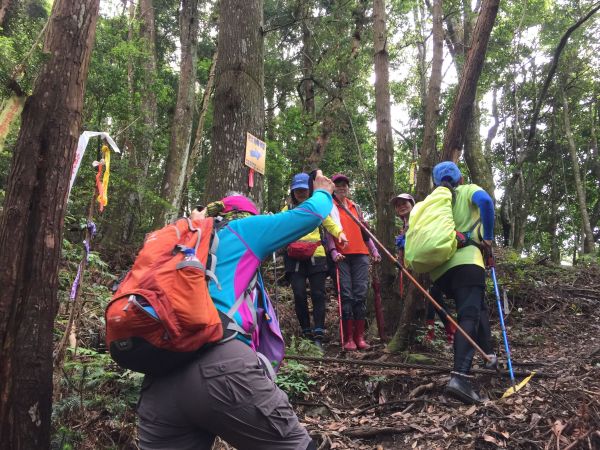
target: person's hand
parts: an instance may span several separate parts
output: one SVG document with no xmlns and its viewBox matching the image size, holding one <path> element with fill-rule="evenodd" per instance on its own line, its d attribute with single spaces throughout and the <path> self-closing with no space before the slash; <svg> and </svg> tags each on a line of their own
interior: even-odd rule
<svg viewBox="0 0 600 450">
<path fill-rule="evenodd" d="M 492 241 L 490 240 L 482 240 L 484 262 L 487 269 L 488 268 L 495 267 L 495 259 L 493 253 L 492 245 Z"/>
<path fill-rule="evenodd" d="M 344 260 L 345 258 L 346 257 L 342 254 L 336 251 L 332 252 L 332 258 L 335 263 L 340 262 Z"/>
<path fill-rule="evenodd" d="M 316 190 L 321 189 L 333 194 L 335 186 L 333 182 L 328 178 L 324 176 L 321 170 L 317 170 L 315 178 L 313 182 L 313 189 Z"/>
<path fill-rule="evenodd" d="M 371 256 L 372 260 L 374 263 L 378 263 L 381 262 L 381 255 L 377 252 L 372 255 Z"/>
<path fill-rule="evenodd" d="M 342 249 L 346 247 L 347 246 L 349 242 L 344 232 L 342 231 L 339 235 L 337 239 Z"/>
<path fill-rule="evenodd" d="M 191 212 L 190 218 L 193 222 L 193 220 L 198 220 L 205 219 L 207 210 L 205 207 L 202 211 L 197 211 L 199 210 L 195 209 Z"/>
</svg>

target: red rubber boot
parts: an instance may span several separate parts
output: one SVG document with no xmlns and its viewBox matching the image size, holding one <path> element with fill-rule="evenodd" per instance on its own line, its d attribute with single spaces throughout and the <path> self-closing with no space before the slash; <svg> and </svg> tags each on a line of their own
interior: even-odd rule
<svg viewBox="0 0 600 450">
<path fill-rule="evenodd" d="M 343 347 L 344 351 L 356 351 L 357 347 L 354 341 L 353 333 L 354 325 L 355 320 L 343 320 L 342 322 L 344 337 L 344 343 Z"/>
<path fill-rule="evenodd" d="M 364 339 L 365 321 L 364 319 L 362 320 L 354 320 L 354 341 L 356 345 L 359 350 L 366 350 L 370 348 L 370 344 L 369 346 Z"/>
<path fill-rule="evenodd" d="M 453 344 L 454 340 L 454 336 L 456 332 L 456 328 L 452 323 L 448 322 L 447 323 L 445 327 L 446 335 L 446 336 L 448 344 Z"/>
</svg>

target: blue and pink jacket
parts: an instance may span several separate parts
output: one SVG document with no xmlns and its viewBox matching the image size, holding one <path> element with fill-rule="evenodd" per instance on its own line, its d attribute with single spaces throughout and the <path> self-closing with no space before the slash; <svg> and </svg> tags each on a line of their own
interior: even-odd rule
<svg viewBox="0 0 600 450">
<path fill-rule="evenodd" d="M 209 291 L 216 307 L 220 311 L 227 314 L 248 287 L 262 261 L 276 250 L 299 239 L 317 227 L 330 213 L 333 205 L 331 195 L 323 190 L 316 190 L 312 196 L 298 207 L 291 210 L 272 215 L 259 215 L 231 221 L 218 232 L 219 245 L 216 252 L 217 262 L 215 273 L 219 286 L 212 279 L 209 284 Z M 253 310 L 244 302 L 232 317 L 241 328 L 251 334 L 254 321 Z M 249 340 L 238 334 L 238 339 L 250 344 Z M 256 304 L 256 296 L 254 292 L 252 300 Z"/>
</svg>

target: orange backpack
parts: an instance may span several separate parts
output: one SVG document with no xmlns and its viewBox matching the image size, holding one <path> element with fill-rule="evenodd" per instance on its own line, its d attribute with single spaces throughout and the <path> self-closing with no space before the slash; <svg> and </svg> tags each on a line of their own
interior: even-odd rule
<svg viewBox="0 0 600 450">
<path fill-rule="evenodd" d="M 218 283 L 214 275 L 216 260 L 214 256 L 218 242 L 214 232 L 214 219 L 193 220 L 181 219 L 174 223 L 151 233 L 147 236 L 131 270 L 121 284 L 108 305 L 105 314 L 107 346 L 113 359 L 122 367 L 147 374 L 163 374 L 191 360 L 199 349 L 205 345 L 222 341 L 224 334 L 221 315 L 214 306 L 208 290 L 208 277 Z"/>
</svg>

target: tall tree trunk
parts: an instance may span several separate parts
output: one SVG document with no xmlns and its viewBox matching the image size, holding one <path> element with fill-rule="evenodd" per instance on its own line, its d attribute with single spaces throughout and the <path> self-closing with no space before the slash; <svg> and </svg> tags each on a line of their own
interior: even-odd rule
<svg viewBox="0 0 600 450">
<path fill-rule="evenodd" d="M 263 21 L 263 0 L 222 0 L 220 4 L 218 46 L 219 57 L 216 68 L 216 81 L 214 99 L 214 119 L 209 171 L 205 192 L 206 199 L 212 200 L 221 198 L 228 190 L 235 190 L 251 195 L 258 204 L 262 206 L 262 176 L 255 173 L 253 189 L 248 186 L 248 167 L 244 166 L 246 135 L 247 131 L 262 140 L 264 131 L 264 106 L 263 102 L 264 80 L 263 41 L 262 29 Z"/>
<path fill-rule="evenodd" d="M 161 191 L 161 198 L 168 203 L 168 207 L 162 207 L 160 212 L 155 218 L 155 226 L 159 227 L 175 217 L 179 209 L 189 152 L 192 128 L 196 74 L 197 49 L 199 20 L 198 19 L 198 0 L 182 0 L 181 9 L 179 17 L 180 30 L 181 60 L 177 100 L 172 124 L 169 151 Z"/>
<path fill-rule="evenodd" d="M 313 38 L 311 29 L 308 22 L 308 17 L 312 16 L 312 1 L 302 0 L 301 12 L 303 19 L 301 23 L 302 31 L 302 67 L 303 81 L 302 79 L 303 111 L 313 119 L 315 115 L 315 91 L 313 78 L 313 68 L 314 64 L 313 57 L 312 44 Z"/>
<path fill-rule="evenodd" d="M 492 111 L 492 115 L 494 119 L 494 122 L 488 131 L 486 139 L 484 148 L 485 152 L 484 154 L 487 160 L 492 157 L 492 143 L 497 134 L 500 124 L 498 111 L 497 100 L 497 89 L 493 87 Z"/>
<path fill-rule="evenodd" d="M 155 90 L 155 85 L 157 73 L 155 17 L 153 0 L 139 0 L 140 35 L 143 52 L 141 64 L 143 69 L 141 83 L 144 89 L 140 96 L 141 98 L 140 107 L 141 125 L 135 127 L 135 137 L 130 149 L 129 162 L 129 168 L 134 177 L 132 181 L 133 187 L 128 194 L 124 220 L 121 241 L 125 243 L 131 243 L 136 228 L 139 222 L 138 218 L 141 211 L 142 198 L 153 153 L 154 135 L 157 122 L 157 102 Z M 131 0 L 133 6 L 135 1 Z"/>
<path fill-rule="evenodd" d="M 186 205 L 184 204 L 187 199 L 187 190 L 189 183 L 197 164 L 204 160 L 204 149 L 202 141 L 203 139 L 205 121 L 213 91 L 216 65 L 218 58 L 218 51 L 215 51 L 211 65 L 201 104 L 195 137 L 190 152 L 185 172 L 184 186 L 185 196 L 182 196 L 180 207 L 180 211 L 184 210 Z"/>
<path fill-rule="evenodd" d="M 15 0 L 0 0 L 0 27 L 4 27 L 4 20 L 6 17 L 8 11 L 12 4 L 15 3 Z"/>
<path fill-rule="evenodd" d="M 394 144 L 391 123 L 389 77 L 389 59 L 387 49 L 387 20 L 385 0 L 374 0 L 373 5 L 374 35 L 375 104 L 376 108 L 377 169 L 376 213 L 377 225 L 377 234 L 381 242 L 388 248 L 393 248 L 393 239 L 395 222 L 393 209 L 389 203 L 393 195 L 394 181 Z M 390 325 L 396 325 L 399 313 L 393 294 L 393 289 L 396 272 L 396 267 L 384 258 L 381 269 L 381 281 L 383 305 Z"/>
<path fill-rule="evenodd" d="M 0 219 L 0 364 L 0 440 L 4 449 L 44 449 L 50 447 L 52 384 L 53 325 L 57 307 L 58 267 L 60 255 L 68 185 L 81 126 L 83 101 L 91 50 L 93 45 L 100 0 L 55 0 L 46 37 L 47 61 L 39 74 L 33 93 L 26 102 L 22 116 L 22 122 L 11 166 L 3 212 Z"/>
<path fill-rule="evenodd" d="M 569 152 L 571 160 L 574 180 L 582 223 L 583 241 L 583 253 L 588 254 L 593 253 L 595 249 L 595 244 L 586 203 L 586 195 L 584 185 L 582 182 L 576 148 L 570 124 L 568 100 L 565 93 L 564 86 L 561 92 L 563 107 L 563 113 L 565 130 L 569 146 Z"/>
<path fill-rule="evenodd" d="M 416 186 L 416 200 L 420 201 L 428 195 L 431 187 L 431 175 L 433 166 L 436 162 L 437 152 L 436 145 L 437 125 L 439 120 L 440 106 L 439 106 L 442 77 L 443 49 L 442 4 L 442 0 L 434 0 L 432 9 L 433 19 L 433 54 L 431 75 L 429 81 L 426 107 L 425 112 L 425 125 L 423 141 L 419 159 L 419 167 Z M 413 335 L 417 325 L 415 321 L 416 313 L 422 301 L 422 296 L 418 290 L 411 285 L 407 292 L 398 329 L 388 347 L 389 351 L 398 351 L 406 349 Z M 425 282 L 424 276 L 420 276 L 416 279 L 421 283 Z"/>
<path fill-rule="evenodd" d="M 458 91 L 448 123 L 447 129 L 445 133 L 442 160 L 458 161 L 465 139 L 465 129 L 464 124 L 469 122 L 472 114 L 473 106 L 475 100 L 478 81 L 483 67 L 487 46 L 497 13 L 499 5 L 499 0 L 484 0 L 473 34 L 472 42 L 467 57 L 464 69 L 461 75 Z"/>
<path fill-rule="evenodd" d="M 480 133 L 480 109 L 478 103 L 475 102 L 472 116 L 468 126 L 465 141 L 465 146 L 464 157 L 470 172 L 472 182 L 480 186 L 494 198 L 494 190 L 495 190 L 491 167 L 482 150 L 482 145 Z"/>
</svg>

